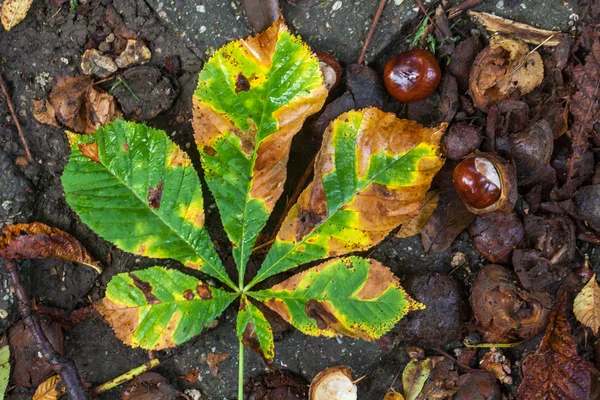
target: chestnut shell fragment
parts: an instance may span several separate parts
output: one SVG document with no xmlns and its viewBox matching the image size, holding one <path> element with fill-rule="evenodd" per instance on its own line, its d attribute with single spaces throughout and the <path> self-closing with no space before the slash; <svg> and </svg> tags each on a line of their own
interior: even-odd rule
<svg viewBox="0 0 600 400">
<path fill-rule="evenodd" d="M 470 300 L 476 320 L 482 329 L 483 337 L 487 342 L 496 343 L 503 343 L 529 339 L 541 333 L 548 323 L 552 306 L 552 297 L 545 292 L 537 292 L 531 293 L 522 289 L 515 284 L 513 274 L 507 269 L 499 265 L 492 264 L 483 267 L 478 273 L 472 287 Z"/>
<path fill-rule="evenodd" d="M 521 220 L 515 212 L 507 214 L 499 212 L 493 212 L 486 214 L 478 215 L 468 229 L 469 234 L 472 238 L 479 252 L 491 262 L 504 264 L 510 261 L 514 249 L 520 245 L 523 240 L 524 234 L 524 229 Z"/>
</svg>

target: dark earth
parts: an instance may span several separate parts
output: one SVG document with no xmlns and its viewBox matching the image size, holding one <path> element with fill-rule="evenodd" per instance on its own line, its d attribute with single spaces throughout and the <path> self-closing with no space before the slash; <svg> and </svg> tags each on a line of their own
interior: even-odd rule
<svg viewBox="0 0 600 400">
<path fill-rule="evenodd" d="M 100 277 L 90 269 L 66 261 L 36 260 L 20 262 L 22 274 L 38 305 L 63 309 L 68 314 L 102 297 L 107 283 L 115 274 L 155 265 L 182 267 L 172 262 L 139 258 L 121 251 L 98 237 L 78 219 L 65 202 L 60 176 L 70 154 L 64 130 L 39 123 L 33 117 L 33 100 L 45 99 L 59 77 L 81 75 L 81 55 L 90 44 L 102 42 L 108 36 L 107 18 L 132 30 L 151 49 L 150 69 L 136 73 L 153 77 L 150 88 L 134 87 L 135 93 L 144 93 L 144 107 L 160 108 L 139 110 L 139 120 L 160 112 L 146 123 L 165 130 L 199 164 L 190 122 L 192 115 L 191 100 L 199 71 L 213 50 L 229 41 L 252 33 L 239 0 L 123 0 L 81 1 L 76 11 L 70 12 L 68 2 L 57 6 L 52 1 L 36 0 L 24 21 L 9 32 L 0 31 L 0 70 L 7 83 L 35 163 L 19 166 L 17 160 L 25 155 L 4 97 L 0 95 L 0 228 L 18 222 L 42 222 L 73 234 L 103 265 L 104 271 Z M 469 315 L 468 297 L 473 275 L 487 262 L 474 246 L 467 232 L 463 232 L 446 252 L 425 254 L 419 235 L 404 239 L 387 239 L 369 254 L 391 268 L 411 295 L 428 306 L 428 310 L 411 314 L 379 342 L 307 337 L 281 323 L 276 332 L 275 369 L 287 369 L 309 382 L 318 372 L 332 365 L 349 365 L 355 378 L 366 376 L 358 383 L 360 399 L 382 399 L 410 359 L 405 349 L 407 343 L 429 348 L 441 347 L 450 354 L 461 345 Z M 235 335 L 235 313 L 233 306 L 220 317 L 216 326 L 176 349 L 157 353 L 162 364 L 154 370 L 164 376 L 177 390 L 196 389 L 202 394 L 194 399 L 233 399 L 237 392 L 237 339 Z M 313 49 L 328 51 L 337 57 L 343 68 L 356 61 L 377 7 L 377 1 L 298 0 L 290 3 L 282 1 L 283 15 L 293 30 L 302 35 Z M 100 317 L 92 317 L 65 330 L 64 354 L 74 362 L 87 383 L 96 386 L 148 361 L 148 352 L 123 346 Z M 569 32 L 587 7 L 584 2 L 556 0 L 487 0 L 479 9 L 545 28 Z M 408 47 L 408 37 L 423 19 L 413 0 L 389 0 L 365 58 L 380 74 L 387 59 Z M 320 138 L 305 129 L 293 141 L 286 188 L 266 231 L 270 234 L 297 182 L 320 144 Z M 217 208 L 205 187 L 207 224 L 225 265 L 232 266 L 229 245 L 220 223 Z M 19 318 L 4 268 L 0 268 L 0 334 Z M 246 376 L 254 376 L 268 371 L 257 355 L 246 352 Z M 230 354 L 220 365 L 217 378 L 210 373 L 206 360 L 208 352 Z M 592 245 L 583 244 L 578 248 L 588 256 L 592 268 L 600 273 L 600 251 Z M 174 97 L 157 103 L 151 89 L 159 85 L 170 85 Z M 10 399 L 31 398 L 32 388 L 16 387 L 6 396 Z M 200 372 L 196 383 L 180 379 L 193 368 Z M 102 395 L 101 399 L 120 399 L 122 387 Z M 514 351 L 518 355 L 536 349 L 537 340 Z M 383 107 L 406 116 L 406 110 L 388 101 Z M 114 93 L 124 105 L 130 93 L 121 87 Z M 257 269 L 260 254 L 248 270 Z M 108 82 L 100 86 L 110 90 Z"/>
</svg>

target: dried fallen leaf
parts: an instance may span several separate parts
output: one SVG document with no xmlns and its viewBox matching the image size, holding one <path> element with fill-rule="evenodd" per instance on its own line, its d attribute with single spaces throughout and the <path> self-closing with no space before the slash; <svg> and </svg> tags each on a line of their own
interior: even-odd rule
<svg viewBox="0 0 600 400">
<path fill-rule="evenodd" d="M 2 5 L 2 8 L 0 14 L 0 19 L 6 31 L 9 31 L 26 17 L 27 13 L 31 6 L 34 0 L 5 0 Z"/>
<path fill-rule="evenodd" d="M 517 397 L 524 400 L 589 399 L 591 384 L 590 372 L 586 363 L 577 353 L 577 344 L 575 339 L 571 334 L 571 329 L 566 316 L 566 297 L 564 294 L 553 312 L 550 323 L 547 328 L 546 333 L 536 352 L 527 356 L 523 361 L 523 380 L 517 391 Z"/>
<path fill-rule="evenodd" d="M 596 279 L 596 273 L 594 275 L 575 298 L 573 307 L 573 311 L 577 320 L 586 326 L 592 329 L 592 330 L 597 336 L 600 325 L 600 287 Z"/>
<path fill-rule="evenodd" d="M 404 396 L 405 400 L 415 400 L 422 390 L 429 377 L 431 370 L 431 360 L 428 358 L 422 361 L 416 360 L 411 360 L 405 368 L 402 375 L 402 379 L 404 392 Z"/>
<path fill-rule="evenodd" d="M 80 76 L 76 77 L 62 77 L 58 79 L 56 84 L 49 96 L 49 100 L 55 111 L 57 120 L 66 126 L 79 133 L 93 133 L 102 125 L 106 124 L 121 116 L 120 110 L 118 111 L 114 98 L 109 94 L 105 93 L 94 87 L 92 78 L 88 76 Z"/>
<path fill-rule="evenodd" d="M 219 364 L 225 360 L 229 357 L 229 353 L 218 353 L 208 352 L 207 357 L 207 363 L 210 371 L 212 375 L 216 377 L 218 376 Z"/>
<path fill-rule="evenodd" d="M 81 68 L 84 74 L 96 76 L 100 78 L 106 78 L 118 70 L 117 65 L 113 59 L 96 49 L 87 49 L 82 57 Z"/>
<path fill-rule="evenodd" d="M 396 236 L 398 238 L 406 238 L 420 233 L 427 222 L 435 210 L 439 200 L 439 191 L 429 191 L 426 195 L 421 207 L 415 215 L 405 223 L 401 227 Z"/>
<path fill-rule="evenodd" d="M 31 258 L 54 258 L 77 262 L 90 267 L 100 274 L 102 270 L 99 263 L 95 260 L 92 257 L 79 241 L 69 234 L 58 229 L 38 222 L 27 224 L 19 224 L 8 226 L 2 229 L 2 234 L 0 237 L 0 258 L 10 259 Z"/>
<path fill-rule="evenodd" d="M 56 400 L 62 396 L 65 392 L 65 389 L 62 383 L 60 376 L 54 375 L 39 385 L 34 394 L 32 400 Z"/>
<path fill-rule="evenodd" d="M 147 46 L 145 45 L 143 41 L 130 39 L 127 43 L 125 50 L 114 60 L 118 68 L 127 68 L 134 65 L 141 65 L 145 64 L 149 62 L 151 58 L 151 53 Z"/>
<path fill-rule="evenodd" d="M 186 374 L 178 377 L 188 383 L 192 384 L 197 383 L 198 380 L 200 376 L 200 372 L 195 368 L 191 367 Z"/>
<path fill-rule="evenodd" d="M 497 35 L 490 38 L 490 45 L 483 50 L 476 58 L 469 79 L 469 90 L 476 106 L 486 113 L 490 106 L 508 98 L 517 90 L 523 95 L 529 93 L 543 81 L 544 69 L 541 57 L 535 50 L 530 52 L 526 42 Z"/>
<path fill-rule="evenodd" d="M 401 393 L 394 392 L 389 392 L 385 395 L 384 400 L 405 400 Z"/>
<path fill-rule="evenodd" d="M 54 109 L 50 103 L 46 98 L 41 100 L 33 100 L 33 116 L 38 122 L 56 127 L 60 127 L 59 126 L 56 120 L 55 113 Z"/>
<path fill-rule="evenodd" d="M 511 372 L 510 360 L 507 359 L 501 351 L 496 348 L 491 348 L 489 352 L 484 355 L 481 360 L 480 363 L 481 368 L 490 372 L 502 383 L 508 385 L 512 385 L 513 381 L 512 377 L 510 376 Z"/>
</svg>

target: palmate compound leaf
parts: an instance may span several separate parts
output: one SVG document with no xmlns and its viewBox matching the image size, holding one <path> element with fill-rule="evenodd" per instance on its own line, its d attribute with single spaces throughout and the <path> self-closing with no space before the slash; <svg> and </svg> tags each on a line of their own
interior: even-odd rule
<svg viewBox="0 0 600 400">
<path fill-rule="evenodd" d="M 172 142 L 163 131 L 150 128 L 144 125 L 117 120 L 107 126 L 99 128 L 95 134 L 82 136 L 68 134 L 71 145 L 71 156 L 62 176 L 62 181 L 67 202 L 77 213 L 83 221 L 102 237 L 128 252 L 154 258 L 171 258 L 179 261 L 188 267 L 199 270 L 216 278 L 235 289 L 234 284 L 228 276 L 212 244 L 204 223 L 203 200 L 200 181 L 188 155 Z"/>
<path fill-rule="evenodd" d="M 346 336 L 368 340 L 377 339 L 390 330 L 408 312 L 426 307 L 408 296 L 393 273 L 376 260 L 352 256 L 350 257 L 331 260 L 293 276 L 287 280 L 269 289 L 250 293 L 252 297 L 262 301 L 300 331 L 308 335 L 333 337 L 341 334 Z"/>
<path fill-rule="evenodd" d="M 395 115 L 373 108 L 369 108 L 359 111 L 353 111 L 343 114 L 331 123 L 324 133 L 322 146 L 316 160 L 313 181 L 304 191 L 287 216 L 277 237 L 257 275 L 248 286 L 253 285 L 275 274 L 314 260 L 365 250 L 377 244 L 399 225 L 409 220 L 420 209 L 433 178 L 444 162 L 439 153 L 439 143 L 447 124 L 432 128 L 426 128 L 412 121 L 398 119 Z"/>
<path fill-rule="evenodd" d="M 272 361 L 274 357 L 274 341 L 272 329 L 269 323 L 262 312 L 245 297 L 240 304 L 240 309 L 238 313 L 236 326 L 237 334 L 243 344 L 261 356 L 267 366 L 272 367 Z"/>
<path fill-rule="evenodd" d="M 291 142 L 307 117 L 321 109 L 327 95 L 318 60 L 301 40 L 290 32 L 280 19 L 258 36 L 232 42 L 217 51 L 200 72 L 198 86 L 193 96 L 195 140 L 202 158 L 206 181 L 217 203 L 225 230 L 233 245 L 233 253 L 242 284 L 246 265 L 254 244 L 283 190 Z"/>
<path fill-rule="evenodd" d="M 160 267 L 153 267 L 142 270 L 119 274 L 112 278 L 107 287 L 106 296 L 95 306 L 113 329 L 117 337 L 129 346 L 157 350 L 173 347 L 193 337 L 224 311 L 236 297 L 236 294 L 211 287 L 195 278 L 173 269 L 167 269 Z"/>
</svg>

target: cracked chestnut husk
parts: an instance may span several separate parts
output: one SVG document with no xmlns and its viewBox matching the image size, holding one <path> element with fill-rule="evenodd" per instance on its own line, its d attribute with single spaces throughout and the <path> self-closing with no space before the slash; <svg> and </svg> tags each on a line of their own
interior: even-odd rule
<svg viewBox="0 0 600 400">
<path fill-rule="evenodd" d="M 357 400 L 357 388 L 353 381 L 350 368 L 346 366 L 336 366 L 325 369 L 315 376 L 311 384 L 309 391 L 309 400 Z"/>
<path fill-rule="evenodd" d="M 331 91 L 337 87 L 340 81 L 342 71 L 340 65 L 336 59 L 330 54 L 326 52 L 322 51 L 315 51 L 315 54 L 319 60 L 319 66 L 322 72 L 323 76 L 324 82 L 328 90 Z"/>
<path fill-rule="evenodd" d="M 531 293 L 517 286 L 512 273 L 507 269 L 499 265 L 491 264 L 482 268 L 478 273 L 472 287 L 470 299 L 474 315 L 481 329 L 484 340 L 490 343 L 505 343 L 529 339 L 541 333 L 548 323 L 552 306 L 552 297 L 544 291 L 535 292 Z"/>
<path fill-rule="evenodd" d="M 468 229 L 469 234 L 473 240 L 476 247 L 481 254 L 493 263 L 507 264 L 511 259 L 513 250 L 519 246 L 522 242 L 524 237 L 524 229 L 522 221 L 515 212 L 509 213 L 493 212 L 485 214 L 478 215 Z"/>
<path fill-rule="evenodd" d="M 515 170 L 514 166 L 502 158 L 493 153 L 479 153 L 460 162 L 455 168 L 453 174 L 453 186 L 469 211 L 475 214 L 483 214 L 495 211 L 508 213 L 514 209 L 518 196 Z"/>
</svg>

